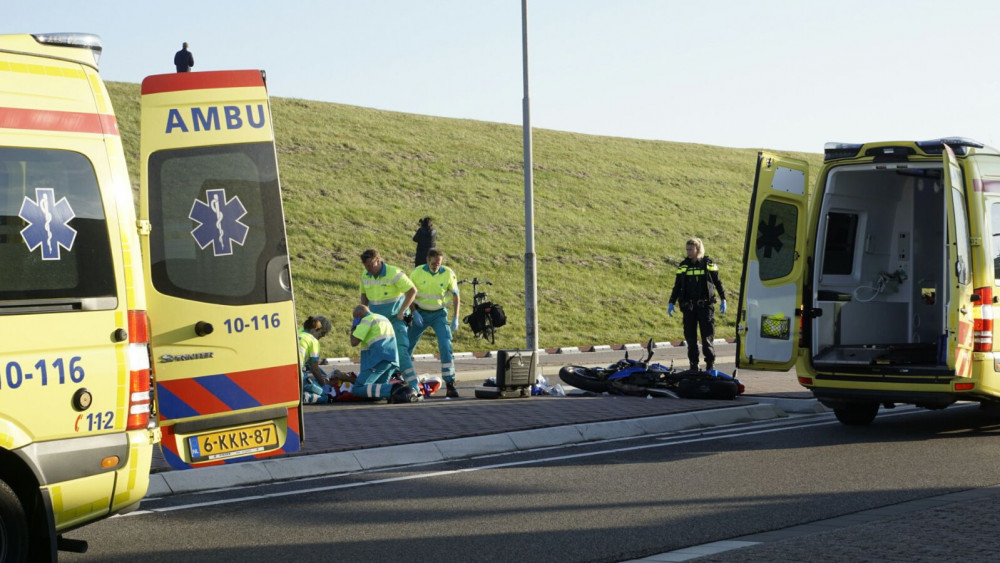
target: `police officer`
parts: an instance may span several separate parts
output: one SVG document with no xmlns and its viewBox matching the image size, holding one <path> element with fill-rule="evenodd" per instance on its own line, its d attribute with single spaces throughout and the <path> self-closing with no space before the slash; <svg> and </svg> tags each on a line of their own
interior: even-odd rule
<svg viewBox="0 0 1000 563">
<path fill-rule="evenodd" d="M 718 266 L 704 252 L 704 246 L 700 238 L 692 238 L 686 242 L 686 258 L 681 262 L 676 271 L 675 281 L 668 305 L 668 314 L 671 318 L 675 311 L 675 303 L 679 303 L 683 314 L 683 327 L 691 370 L 698 370 L 699 359 L 697 333 L 700 329 L 707 371 L 714 369 L 715 355 L 713 342 L 714 338 L 714 304 L 720 301 L 720 312 L 725 316 L 727 309 L 724 289 L 718 273 Z"/>
<path fill-rule="evenodd" d="M 419 382 L 411 358 L 405 315 L 417 294 L 417 290 L 411 280 L 400 268 L 384 263 L 378 251 L 374 249 L 367 249 L 360 255 L 365 269 L 360 278 L 360 303 L 368 307 L 371 312 L 384 316 L 391 322 L 398 351 L 398 362 L 405 382 L 413 389 L 419 392 Z"/>
<path fill-rule="evenodd" d="M 460 395 L 454 385 L 455 377 L 455 368 L 453 356 L 452 339 L 453 332 L 457 331 L 460 305 L 460 295 L 454 271 L 443 265 L 444 255 L 438 248 L 431 248 L 426 255 L 426 263 L 414 269 L 410 276 L 417 289 L 417 293 L 413 307 L 413 322 L 408 330 L 411 356 L 426 328 L 433 328 L 437 341 L 441 367 L 442 378 L 446 385 L 446 397 L 456 398 Z M 452 308 L 452 317 L 449 323 L 446 305 L 450 301 Z"/>
</svg>

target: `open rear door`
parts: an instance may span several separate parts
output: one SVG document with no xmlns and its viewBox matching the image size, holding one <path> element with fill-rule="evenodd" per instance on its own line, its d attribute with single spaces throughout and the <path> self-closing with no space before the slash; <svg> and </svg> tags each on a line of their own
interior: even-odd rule
<svg viewBox="0 0 1000 563">
<path fill-rule="evenodd" d="M 971 257 L 969 226 L 965 193 L 965 185 L 960 166 L 952 148 L 945 144 L 943 148 L 944 181 L 947 197 L 945 197 L 948 221 L 948 272 L 951 291 L 949 297 L 948 349 L 947 360 L 949 368 L 959 377 L 971 377 L 971 370 L 974 334 L 973 277 Z"/>
<path fill-rule="evenodd" d="M 298 450 L 302 436 L 296 327 L 271 115 L 262 71 L 238 71 L 181 73 L 146 77 L 142 84 L 140 221 L 156 386 L 156 409 L 163 432 L 161 446 L 164 457 L 175 468 L 228 463 Z"/>
<path fill-rule="evenodd" d="M 789 370 L 797 359 L 798 312 L 802 297 L 808 202 L 807 198 L 808 166 L 805 161 L 780 157 L 762 152 L 758 154 L 755 184 L 749 212 L 737 323 L 737 364 L 739 368 L 763 370 Z"/>
</svg>

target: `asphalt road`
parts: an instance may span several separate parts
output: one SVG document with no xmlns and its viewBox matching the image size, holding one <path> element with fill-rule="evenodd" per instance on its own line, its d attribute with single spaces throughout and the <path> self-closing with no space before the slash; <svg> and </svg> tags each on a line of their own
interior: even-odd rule
<svg viewBox="0 0 1000 563">
<path fill-rule="evenodd" d="M 62 554 L 63 561 L 329 561 L 620 561 L 938 495 L 1000 483 L 1000 420 L 970 405 L 937 412 L 902 409 L 881 413 L 876 424 L 862 428 L 841 426 L 830 413 L 649 438 L 608 442 L 399 470 L 343 475 L 292 483 L 146 501 L 141 513 L 97 523 L 68 535 L 92 542 L 89 554 Z M 844 560 L 865 560 L 865 546 L 824 546 L 825 554 Z"/>
</svg>

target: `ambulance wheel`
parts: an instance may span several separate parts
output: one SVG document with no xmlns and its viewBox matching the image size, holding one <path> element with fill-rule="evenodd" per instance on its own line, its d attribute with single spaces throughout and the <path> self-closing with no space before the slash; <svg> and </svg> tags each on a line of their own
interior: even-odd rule
<svg viewBox="0 0 1000 563">
<path fill-rule="evenodd" d="M 27 520 L 24 510 L 19 499 L 12 489 L 4 482 L 0 480 L 0 561 L 25 561 L 27 557 L 28 543 L 29 538 Z"/>
<path fill-rule="evenodd" d="M 846 405 L 834 408 L 834 412 L 836 417 L 842 424 L 852 426 L 861 426 L 870 424 L 876 417 L 879 407 L 878 403 L 859 403 Z"/>
</svg>

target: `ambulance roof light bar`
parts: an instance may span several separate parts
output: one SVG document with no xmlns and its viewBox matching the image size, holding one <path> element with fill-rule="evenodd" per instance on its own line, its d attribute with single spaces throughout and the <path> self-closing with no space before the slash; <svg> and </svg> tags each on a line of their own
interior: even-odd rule
<svg viewBox="0 0 1000 563">
<path fill-rule="evenodd" d="M 99 60 L 103 47 L 101 38 L 95 34 L 71 32 L 63 32 L 61 33 L 52 33 L 32 34 L 36 41 L 43 44 L 74 47 L 85 48 L 89 48 L 93 53 L 95 64 Z"/>
</svg>

